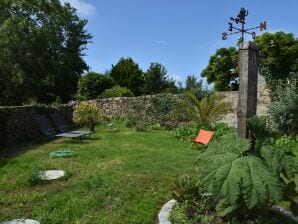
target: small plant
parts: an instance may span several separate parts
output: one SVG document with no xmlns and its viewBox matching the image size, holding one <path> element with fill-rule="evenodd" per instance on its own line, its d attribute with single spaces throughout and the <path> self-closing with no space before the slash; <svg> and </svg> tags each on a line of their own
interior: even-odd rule
<svg viewBox="0 0 298 224">
<path fill-rule="evenodd" d="M 215 198 L 210 194 L 209 195 L 203 187 L 194 176 L 185 175 L 173 182 L 173 197 L 177 200 L 178 204 L 174 210 L 173 214 L 171 214 L 171 218 L 173 222 L 178 224 L 183 223 L 218 223 L 214 222 L 216 218 L 215 210 L 216 202 Z"/>
<path fill-rule="evenodd" d="M 80 125 L 82 125 L 89 126 L 90 130 L 90 131 L 94 131 L 95 127 L 95 126 L 98 122 L 102 121 L 104 117 L 103 117 L 101 109 L 97 103 L 96 102 L 92 102 L 82 101 L 80 102 L 78 102 L 73 113 L 73 118 L 74 122 Z"/>
<path fill-rule="evenodd" d="M 118 85 L 115 86 L 109 89 L 106 89 L 103 93 L 104 96 L 108 98 L 117 97 L 133 97 L 134 95 L 129 89 L 125 87 L 121 87 Z"/>
</svg>

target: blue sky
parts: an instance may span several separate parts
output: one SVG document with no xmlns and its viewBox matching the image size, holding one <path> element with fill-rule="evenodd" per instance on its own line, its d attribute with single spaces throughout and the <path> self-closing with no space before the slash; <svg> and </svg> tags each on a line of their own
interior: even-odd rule
<svg viewBox="0 0 298 224">
<path fill-rule="evenodd" d="M 207 66 L 209 58 L 218 48 L 232 46 L 236 46 L 238 35 L 230 36 L 224 42 L 221 38 L 221 33 L 228 30 L 229 17 L 236 17 L 241 7 L 248 8 L 247 27 L 253 27 L 258 26 L 260 22 L 267 21 L 267 31 L 272 32 L 281 31 L 294 33 L 297 38 L 298 31 L 298 0 L 61 0 L 65 2 L 69 2 L 73 7 L 77 8 L 79 16 L 88 20 L 87 29 L 93 36 L 92 42 L 87 47 L 85 59 L 91 70 L 102 73 L 118 61 L 122 57 L 131 57 L 145 72 L 149 66 L 151 62 L 159 62 L 167 68 L 168 75 L 179 81 L 185 82 L 186 76 L 192 74 L 199 78 L 202 70 Z M 247 35 L 246 40 L 251 39 Z"/>
</svg>

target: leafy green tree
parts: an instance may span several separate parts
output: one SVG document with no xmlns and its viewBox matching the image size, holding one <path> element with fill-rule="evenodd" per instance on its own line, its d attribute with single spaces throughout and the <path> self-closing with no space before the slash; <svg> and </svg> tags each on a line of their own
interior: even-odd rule
<svg viewBox="0 0 298 224">
<path fill-rule="evenodd" d="M 257 37 L 255 41 L 259 47 L 259 52 L 260 70 L 261 74 L 265 77 L 266 81 L 274 90 L 279 80 L 285 80 L 291 77 L 293 73 L 298 73 L 298 39 L 294 37 L 294 34 L 281 32 L 277 32 L 275 33 L 265 33 Z"/>
<path fill-rule="evenodd" d="M 93 99 L 97 98 L 100 95 L 107 89 L 111 88 L 115 84 L 113 80 L 110 76 L 103 75 L 95 72 L 90 72 L 80 78 L 78 86 L 78 95 L 80 98 L 89 99 Z"/>
<path fill-rule="evenodd" d="M 199 82 L 196 77 L 193 75 L 189 75 L 188 77 L 187 75 L 186 82 L 185 91 L 188 92 L 189 92 L 195 96 L 199 99 L 202 99 L 206 94 L 206 90 L 203 90 L 202 81 L 203 80 L 199 80 Z"/>
<path fill-rule="evenodd" d="M 164 92 L 169 88 L 173 86 L 172 82 L 174 81 L 170 79 L 169 79 L 167 75 L 167 71 L 165 67 L 162 64 L 158 63 L 151 63 L 150 66 L 144 75 L 144 85 L 143 90 L 145 94 L 155 94 Z"/>
<path fill-rule="evenodd" d="M 131 58 L 121 58 L 116 65 L 112 65 L 112 68 L 110 72 L 110 76 L 114 79 L 114 81 L 122 87 L 125 87 L 132 91 L 135 96 L 140 95 L 142 91 L 143 82 L 144 82 L 142 70 L 139 67 Z"/>
<path fill-rule="evenodd" d="M 221 48 L 217 50 L 215 54 L 210 57 L 208 66 L 202 71 L 201 76 L 206 77 L 209 84 L 214 82 L 214 89 L 218 91 L 237 90 L 239 87 L 239 73 L 237 68 L 238 58 L 238 51 L 233 46 L 228 48 Z"/>
<path fill-rule="evenodd" d="M 34 0 L 30 1 L 14 0 L 0 0 L 0 49 L 0 104 L 5 105 L 18 105 L 26 102 L 33 98 L 38 102 L 45 103 L 49 103 L 54 101 L 58 96 L 64 102 L 70 99 L 76 91 L 79 77 L 88 67 L 82 57 L 84 49 L 92 36 L 85 30 L 86 20 L 81 20 L 77 15 L 75 9 L 68 4 L 62 5 L 59 0 Z"/>
</svg>

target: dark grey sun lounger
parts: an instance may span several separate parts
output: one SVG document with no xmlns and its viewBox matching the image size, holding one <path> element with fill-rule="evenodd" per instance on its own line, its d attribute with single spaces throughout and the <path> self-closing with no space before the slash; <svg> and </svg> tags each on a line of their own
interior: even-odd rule
<svg viewBox="0 0 298 224">
<path fill-rule="evenodd" d="M 36 122 L 41 130 L 48 138 L 59 137 L 63 137 L 82 140 L 82 137 L 87 134 L 82 133 L 70 132 L 58 133 L 51 123 L 46 117 L 47 116 L 40 114 L 38 114 L 34 116 Z"/>
<path fill-rule="evenodd" d="M 38 114 L 34 116 L 34 118 L 37 124 L 43 133 L 49 138 L 55 137 L 56 134 L 58 134 L 55 129 L 50 122 L 46 117 L 46 116 Z"/>
<path fill-rule="evenodd" d="M 71 133 L 76 134 L 89 135 L 89 139 L 92 132 L 90 131 L 79 130 L 71 131 L 69 127 L 70 126 L 65 125 L 65 123 L 63 119 L 59 113 L 55 112 L 51 114 L 50 114 L 52 121 L 53 119 L 54 124 L 59 132 L 62 133 Z"/>
</svg>

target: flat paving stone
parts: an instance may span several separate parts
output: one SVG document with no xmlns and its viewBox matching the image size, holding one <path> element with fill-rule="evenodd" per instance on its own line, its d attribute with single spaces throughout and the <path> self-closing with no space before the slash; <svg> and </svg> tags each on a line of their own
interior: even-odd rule
<svg viewBox="0 0 298 224">
<path fill-rule="evenodd" d="M 160 224 L 171 224 L 170 220 L 169 222 L 169 217 L 173 207 L 176 202 L 176 201 L 177 200 L 173 199 L 169 201 L 163 205 L 158 215 L 159 223 Z"/>
<path fill-rule="evenodd" d="M 5 224 L 40 224 L 38 221 L 30 219 L 17 219 L 10 221 L 2 223 Z"/>
<path fill-rule="evenodd" d="M 40 171 L 38 175 L 40 179 L 45 180 L 53 180 L 63 177 L 65 174 L 66 173 L 62 170 L 48 170 L 44 171 Z"/>
</svg>

